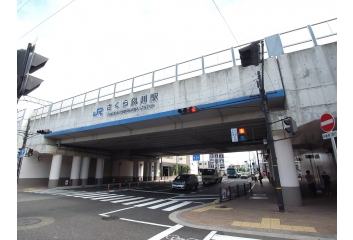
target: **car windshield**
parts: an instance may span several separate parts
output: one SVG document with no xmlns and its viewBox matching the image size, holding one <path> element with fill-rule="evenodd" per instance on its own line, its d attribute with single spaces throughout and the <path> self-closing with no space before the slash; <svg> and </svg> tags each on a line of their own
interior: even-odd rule
<svg viewBox="0 0 353 240">
<path fill-rule="evenodd" d="M 189 175 L 179 175 L 174 179 L 179 180 L 185 180 L 189 178 Z"/>
<path fill-rule="evenodd" d="M 202 171 L 202 175 L 214 175 L 215 171 L 214 169 L 205 169 Z"/>
</svg>

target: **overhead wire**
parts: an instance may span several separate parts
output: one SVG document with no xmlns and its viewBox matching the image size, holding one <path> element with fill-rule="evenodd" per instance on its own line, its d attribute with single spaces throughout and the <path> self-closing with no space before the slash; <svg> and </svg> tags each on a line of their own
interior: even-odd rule
<svg viewBox="0 0 353 240">
<path fill-rule="evenodd" d="M 30 0 L 27 1 L 27 2 L 22 5 L 20 9 L 17 10 L 17 12 L 21 10 Z"/>
<path fill-rule="evenodd" d="M 43 23 L 45 22 L 53 16 L 55 15 L 63 9 L 67 7 L 69 5 L 75 1 L 76 0 L 74 0 L 72 1 L 66 5 L 50 16 L 39 24 L 33 28 L 17 40 L 20 40 L 21 39 L 29 33 L 39 26 Z"/>
<path fill-rule="evenodd" d="M 214 0 L 213 1 L 218 11 L 223 19 L 229 30 L 233 36 L 237 44 L 239 45 L 239 44 L 234 35 L 232 31 L 226 21 L 218 7 Z"/>
<path fill-rule="evenodd" d="M 223 19 L 228 28 L 235 40 L 238 46 L 239 46 L 239 44 L 234 35 L 227 22 L 223 16 L 217 5 L 214 0 L 212 0 L 221 16 Z M 252 65 L 251 68 L 254 72 L 256 75 L 256 73 L 254 69 Z"/>
</svg>

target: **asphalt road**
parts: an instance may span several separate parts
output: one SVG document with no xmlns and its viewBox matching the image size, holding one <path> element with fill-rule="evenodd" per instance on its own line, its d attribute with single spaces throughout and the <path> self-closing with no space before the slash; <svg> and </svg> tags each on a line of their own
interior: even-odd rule
<svg viewBox="0 0 353 240">
<path fill-rule="evenodd" d="M 200 184 L 199 190 L 171 190 L 169 185 L 142 186 L 129 189 L 113 190 L 108 191 L 104 188 L 90 188 L 65 190 L 51 189 L 17 193 L 17 239 L 31 239 L 35 240 L 60 239 L 70 240 L 75 239 L 132 239 L 149 239 L 153 240 L 162 239 L 205 239 L 212 234 L 212 230 L 195 229 L 174 223 L 169 218 L 169 214 L 175 211 L 213 202 L 218 198 L 219 188 L 243 183 L 248 181 L 243 179 L 225 179 L 222 183 L 207 185 Z M 220 233 L 216 235 L 211 239 L 225 239 L 225 235 L 233 235 L 226 233 Z M 259 239 L 248 236 L 242 239 Z"/>
</svg>

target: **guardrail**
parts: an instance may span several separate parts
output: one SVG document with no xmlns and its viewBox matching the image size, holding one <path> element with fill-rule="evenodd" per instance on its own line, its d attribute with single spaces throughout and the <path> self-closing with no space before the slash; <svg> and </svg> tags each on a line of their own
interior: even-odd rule
<svg viewBox="0 0 353 240">
<path fill-rule="evenodd" d="M 241 185 L 237 184 L 236 186 L 230 186 L 226 188 L 220 188 L 219 190 L 220 196 L 219 201 L 220 203 L 234 199 L 237 197 L 243 196 L 247 194 L 252 192 L 252 188 L 253 188 L 255 184 L 253 186 L 251 182 L 247 184 L 245 183 Z"/>
<path fill-rule="evenodd" d="M 34 110 L 30 119 L 33 120 L 88 105 L 116 97 L 170 83 L 176 81 L 180 81 L 192 77 L 202 75 L 206 73 L 216 71 L 238 65 L 241 65 L 239 55 L 237 49 L 250 43 L 249 43 L 223 50 L 173 65 L 152 71 L 147 73 L 114 83 L 110 85 L 57 102 Z M 336 41 L 335 39 L 327 42 L 323 41 L 338 34 L 335 30 L 336 18 L 299 28 L 279 34 L 280 36 L 285 53 L 296 51 L 314 46 Z M 265 49 L 265 54 L 264 59 L 269 58 Z M 292 48 L 297 46 L 301 48 Z"/>
</svg>

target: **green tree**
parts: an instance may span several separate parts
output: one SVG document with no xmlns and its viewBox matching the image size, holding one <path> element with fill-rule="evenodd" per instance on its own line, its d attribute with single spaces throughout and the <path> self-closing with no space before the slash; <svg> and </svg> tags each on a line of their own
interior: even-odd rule
<svg viewBox="0 0 353 240">
<path fill-rule="evenodd" d="M 183 169 L 183 173 L 189 173 L 190 169 L 190 167 L 189 166 L 185 166 Z"/>
</svg>

